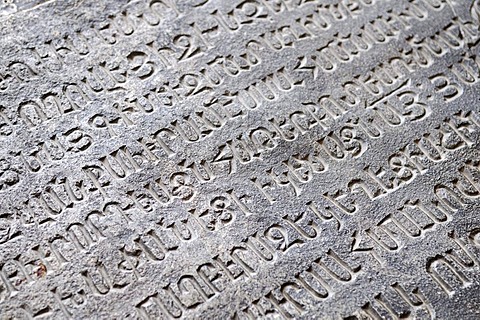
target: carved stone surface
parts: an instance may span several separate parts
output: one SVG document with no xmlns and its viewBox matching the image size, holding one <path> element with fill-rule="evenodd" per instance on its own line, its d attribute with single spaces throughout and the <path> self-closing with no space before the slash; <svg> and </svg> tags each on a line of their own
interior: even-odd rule
<svg viewBox="0 0 480 320">
<path fill-rule="evenodd" d="M 72 1 L 4 0 L 0 5 L 0 319 L 74 318 L 157 319 L 177 318 L 218 319 L 294 318 L 315 319 L 480 319 L 480 29 L 480 3 L 464 0 L 79 0 Z"/>
</svg>

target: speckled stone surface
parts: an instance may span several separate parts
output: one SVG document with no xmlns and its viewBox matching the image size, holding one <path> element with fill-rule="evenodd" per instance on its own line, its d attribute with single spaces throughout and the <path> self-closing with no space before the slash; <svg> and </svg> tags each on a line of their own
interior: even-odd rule
<svg viewBox="0 0 480 320">
<path fill-rule="evenodd" d="M 480 48 L 480 2 L 463 0 L 77 0 L 73 1 L 7 0 L 0 2 L 0 319 L 258 319 L 480 319 Z"/>
</svg>

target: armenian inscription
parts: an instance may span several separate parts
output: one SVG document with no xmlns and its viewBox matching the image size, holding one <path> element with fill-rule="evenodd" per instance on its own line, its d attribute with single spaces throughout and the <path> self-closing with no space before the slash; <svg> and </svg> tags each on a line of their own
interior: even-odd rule
<svg viewBox="0 0 480 320">
<path fill-rule="evenodd" d="M 3 0 L 0 9 L 0 319 L 88 318 L 109 319 L 457 319 L 480 319 L 480 61 L 480 0 L 87 0 L 65 1 Z"/>
</svg>

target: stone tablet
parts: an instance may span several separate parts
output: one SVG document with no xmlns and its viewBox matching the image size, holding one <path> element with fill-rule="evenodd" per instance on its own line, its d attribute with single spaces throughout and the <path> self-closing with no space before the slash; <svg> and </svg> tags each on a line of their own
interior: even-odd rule
<svg viewBox="0 0 480 320">
<path fill-rule="evenodd" d="M 480 1 L 462 0 L 2 0 L 0 8 L 0 319 L 172 319 L 480 319 Z"/>
</svg>

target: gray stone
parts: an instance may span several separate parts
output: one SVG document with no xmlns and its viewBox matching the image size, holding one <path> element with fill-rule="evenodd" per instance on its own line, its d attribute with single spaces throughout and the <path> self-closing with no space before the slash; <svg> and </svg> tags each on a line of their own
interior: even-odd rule
<svg viewBox="0 0 480 320">
<path fill-rule="evenodd" d="M 480 6 L 478 1 L 444 0 L 159 0 L 77 1 L 5 0 L 0 5 L 0 309 L 1 319 L 73 318 L 118 319 L 162 319 L 171 318 L 232 319 L 281 318 L 310 319 L 478 319 L 480 315 L 480 157 L 479 32 Z"/>
</svg>

